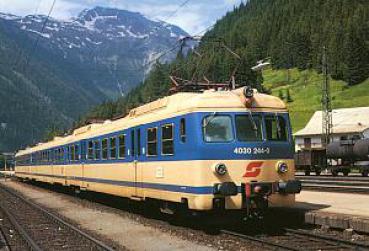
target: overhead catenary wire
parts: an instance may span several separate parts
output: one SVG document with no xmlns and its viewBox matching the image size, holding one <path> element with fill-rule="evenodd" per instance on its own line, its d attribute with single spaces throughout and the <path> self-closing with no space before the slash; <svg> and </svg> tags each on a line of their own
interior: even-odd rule
<svg viewBox="0 0 369 251">
<path fill-rule="evenodd" d="M 13 65 L 13 69 L 17 68 L 21 61 L 22 56 L 23 58 L 24 52 L 23 50 L 19 50 L 18 55 L 19 56 L 16 56 L 14 61 L 15 63 Z M 39 0 L 36 6 L 32 16 L 35 17 L 36 17 L 37 14 L 41 4 L 42 0 Z M 21 22 L 23 21 L 23 17 L 22 16 Z"/>
<path fill-rule="evenodd" d="M 31 61 L 31 60 L 33 56 L 37 50 L 38 45 L 43 32 L 46 26 L 47 22 L 48 22 L 53 10 L 56 3 L 56 0 L 53 0 L 53 1 L 46 17 L 46 18 L 43 23 L 39 34 L 38 35 L 34 44 L 33 45 L 32 49 L 29 54 L 25 61 L 25 68 L 27 68 L 27 67 Z"/>
<path fill-rule="evenodd" d="M 174 11 L 165 17 L 163 17 L 165 18 L 161 21 L 166 22 L 176 15 L 181 8 L 182 8 L 190 2 L 190 0 L 186 0 L 180 4 Z"/>
</svg>

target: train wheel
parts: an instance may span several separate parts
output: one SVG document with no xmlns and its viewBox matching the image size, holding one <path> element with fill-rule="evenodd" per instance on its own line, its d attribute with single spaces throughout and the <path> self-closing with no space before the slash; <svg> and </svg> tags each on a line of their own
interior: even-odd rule
<svg viewBox="0 0 369 251">
<path fill-rule="evenodd" d="M 332 176 L 338 176 L 338 172 L 336 170 L 332 170 L 331 172 Z"/>
<path fill-rule="evenodd" d="M 305 172 L 305 176 L 310 176 L 310 171 L 306 170 Z"/>
<path fill-rule="evenodd" d="M 362 172 L 362 176 L 364 177 L 368 177 L 369 171 L 367 170 L 366 170 Z"/>
<path fill-rule="evenodd" d="M 316 176 L 320 176 L 321 172 L 322 171 L 316 171 Z"/>
<path fill-rule="evenodd" d="M 348 176 L 350 171 L 348 170 L 344 170 L 343 173 L 344 176 Z"/>
</svg>

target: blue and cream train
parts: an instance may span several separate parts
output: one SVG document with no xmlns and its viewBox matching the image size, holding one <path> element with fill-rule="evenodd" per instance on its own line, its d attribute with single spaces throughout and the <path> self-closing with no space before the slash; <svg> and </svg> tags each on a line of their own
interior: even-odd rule
<svg viewBox="0 0 369 251">
<path fill-rule="evenodd" d="M 71 135 L 57 138 L 47 143 L 41 143 L 34 147 L 19 151 L 16 156 L 16 176 L 22 179 L 33 180 L 115 195 L 143 201 L 148 200 L 157 201 L 165 212 L 171 212 L 179 206 L 196 211 L 240 211 L 250 214 L 268 206 L 287 207 L 294 204 L 295 196 L 301 189 L 300 183 L 294 180 L 294 148 L 288 112 L 283 102 L 275 97 L 240 88 L 232 91 L 205 91 L 201 93 L 178 93 L 133 109 L 126 117 L 113 121 L 88 125 L 75 130 Z"/>
</svg>

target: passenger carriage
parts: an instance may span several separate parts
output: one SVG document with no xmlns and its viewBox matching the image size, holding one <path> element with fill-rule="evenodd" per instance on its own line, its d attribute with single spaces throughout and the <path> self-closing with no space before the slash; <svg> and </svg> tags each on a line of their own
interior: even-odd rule
<svg viewBox="0 0 369 251">
<path fill-rule="evenodd" d="M 16 176 L 22 179 L 27 179 L 73 187 L 84 190 L 101 192 L 143 201 L 147 200 L 158 201 L 164 212 L 172 212 L 179 207 L 195 211 L 241 211 L 250 214 L 256 213 L 268 206 L 291 206 L 294 202 L 294 194 L 299 192 L 301 188 L 300 182 L 294 180 L 294 147 L 288 113 L 284 103 L 276 97 L 258 93 L 252 93 L 251 89 L 242 88 L 234 91 L 206 91 L 202 93 L 178 93 L 133 109 L 125 118 L 100 124 L 91 124 L 75 130 L 72 135 L 60 138 L 17 152 Z"/>
</svg>

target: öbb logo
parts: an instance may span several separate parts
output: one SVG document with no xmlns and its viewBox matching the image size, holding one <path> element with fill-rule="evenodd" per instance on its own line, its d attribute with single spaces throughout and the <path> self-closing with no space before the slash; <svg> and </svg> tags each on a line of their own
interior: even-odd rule
<svg viewBox="0 0 369 251">
<path fill-rule="evenodd" d="M 261 172 L 261 167 L 263 163 L 262 161 L 257 161 L 259 162 L 253 162 L 249 163 L 246 167 L 246 171 L 243 177 L 257 177 Z"/>
</svg>

